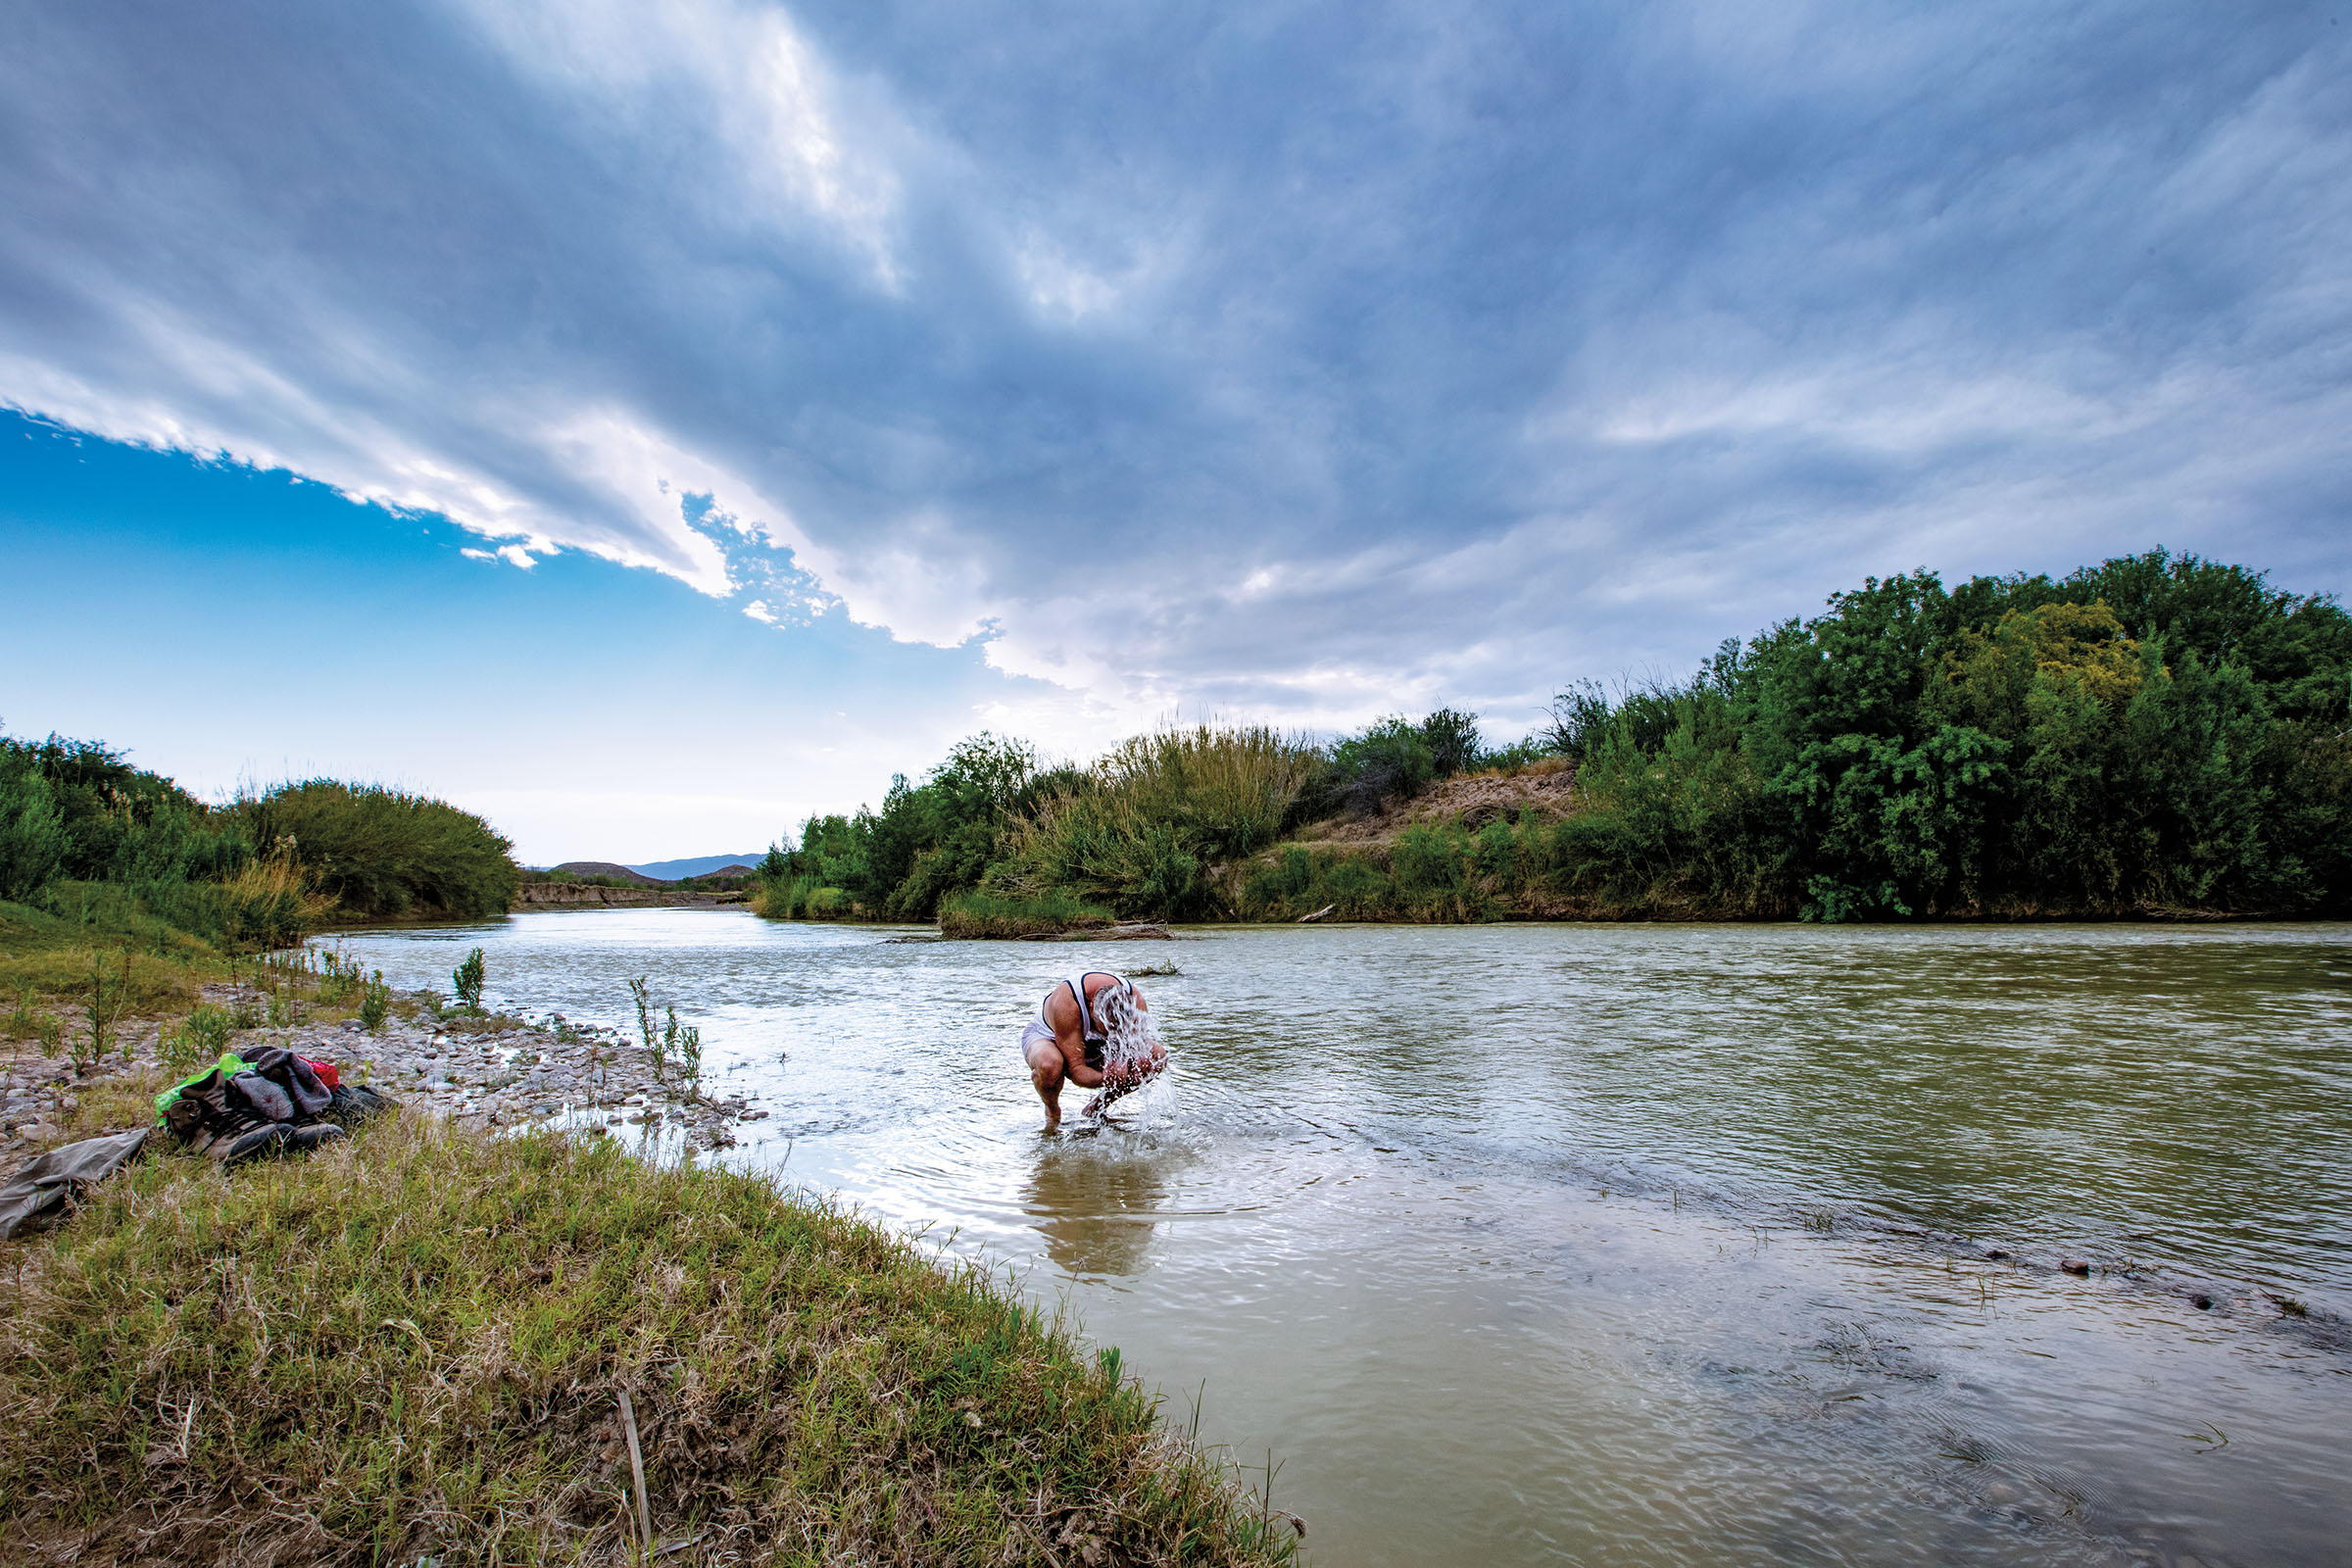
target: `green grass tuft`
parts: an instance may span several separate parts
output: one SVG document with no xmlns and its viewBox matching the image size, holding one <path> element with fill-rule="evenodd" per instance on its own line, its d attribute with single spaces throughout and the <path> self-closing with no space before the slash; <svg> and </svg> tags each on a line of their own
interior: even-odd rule
<svg viewBox="0 0 2352 1568">
<path fill-rule="evenodd" d="M 1104 926 L 1113 922 L 1108 911 L 1083 902 L 1071 894 L 1055 891 L 1029 899 L 973 891 L 950 896 L 939 908 L 939 926 L 944 937 L 962 939 L 1010 939 Z"/>
<path fill-rule="evenodd" d="M 1151 1396 L 970 1268 L 944 1268 L 872 1224 L 747 1174 L 644 1164 L 605 1142 L 539 1133 L 492 1140 L 407 1115 L 306 1159 L 220 1173 L 202 1160 L 167 1153 L 109 1183 L 58 1233 L 8 1247 L 0 1283 L 0 1419 L 15 1436 L 0 1462 L 0 1557 L 65 1552 L 84 1562 L 211 1562 L 619 1561 L 632 1552 L 620 1392 L 636 1412 L 657 1537 L 697 1539 L 679 1560 L 814 1563 L 1276 1563 L 1294 1552 L 1288 1521 L 1256 1512 L 1228 1473 L 1161 1433 Z"/>
</svg>

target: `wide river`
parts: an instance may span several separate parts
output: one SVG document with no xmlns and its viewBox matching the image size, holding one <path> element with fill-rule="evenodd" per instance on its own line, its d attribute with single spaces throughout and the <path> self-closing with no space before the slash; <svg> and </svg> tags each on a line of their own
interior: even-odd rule
<svg viewBox="0 0 2352 1568">
<path fill-rule="evenodd" d="M 634 975 L 703 1031 L 708 1078 L 771 1109 L 729 1153 L 994 1265 L 1123 1354 L 1174 1416 L 1273 1483 L 1273 1504 L 1303 1516 L 1315 1564 L 2352 1563 L 2352 928 L 2336 925 L 1878 929 L 1672 925 L 1204 928 L 1163 944 L 994 944 L 901 940 L 908 931 L 769 923 L 735 910 L 542 912 L 475 926 L 344 935 L 339 945 L 403 987 L 437 986 L 479 944 L 496 1004 L 620 1025 Z M 1181 972 L 1140 981 L 1177 1064 L 1119 1126 L 1048 1135 L 1016 1051 L 1020 1026 L 1057 977 L 1173 963 Z"/>
</svg>

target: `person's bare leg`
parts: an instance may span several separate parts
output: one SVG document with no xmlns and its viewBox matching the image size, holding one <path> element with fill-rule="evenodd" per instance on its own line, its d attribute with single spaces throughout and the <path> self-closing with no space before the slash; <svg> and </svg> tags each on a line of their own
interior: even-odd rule
<svg viewBox="0 0 2352 1568">
<path fill-rule="evenodd" d="M 1046 1108 L 1048 1130 L 1057 1127 L 1061 1118 L 1058 1097 L 1066 1071 L 1058 1050 L 1047 1045 L 1042 1045 L 1030 1053 L 1027 1059 L 1031 1068 L 1033 1085 Z"/>
</svg>

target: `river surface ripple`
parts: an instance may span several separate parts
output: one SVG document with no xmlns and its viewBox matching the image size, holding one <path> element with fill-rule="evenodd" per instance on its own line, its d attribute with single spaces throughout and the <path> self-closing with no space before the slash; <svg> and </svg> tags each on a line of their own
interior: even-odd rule
<svg viewBox="0 0 2352 1568">
<path fill-rule="evenodd" d="M 765 922 L 737 910 L 534 913 L 482 925 L 344 935 L 339 945 L 403 987 L 440 986 L 467 947 L 486 949 L 493 1004 L 620 1025 L 634 974 L 703 1030 L 709 1079 L 770 1108 L 729 1159 L 770 1169 L 1010 1271 L 1167 1394 L 1175 1416 L 1254 1467 L 1272 1452 L 1275 1503 L 1306 1518 L 1315 1563 L 2352 1563 L 2352 929 L 2341 925 L 1881 929 L 1659 925 L 1197 929 L 1168 944 L 894 943 L 912 932 Z M 1178 1065 L 1124 1126 L 1045 1137 L 1015 1041 L 1050 983 L 1076 970 L 1175 963 L 1182 974 L 1142 981 Z M 2054 1267 L 2069 1256 L 2104 1267 L 2082 1279 Z"/>
</svg>

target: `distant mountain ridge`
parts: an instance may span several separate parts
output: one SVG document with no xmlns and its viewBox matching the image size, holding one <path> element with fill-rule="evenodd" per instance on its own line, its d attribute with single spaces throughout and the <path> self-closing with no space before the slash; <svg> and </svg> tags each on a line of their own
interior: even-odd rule
<svg viewBox="0 0 2352 1568">
<path fill-rule="evenodd" d="M 739 854 L 705 856 L 630 865 L 628 869 L 644 876 L 668 881 L 703 875 L 732 865 L 755 867 L 764 858 L 765 850 Z"/>
<path fill-rule="evenodd" d="M 605 877 L 618 884 L 650 888 L 662 885 L 657 879 L 647 877 L 629 867 L 614 862 L 595 861 L 568 861 L 551 868 L 555 872 L 581 878 Z"/>
</svg>

